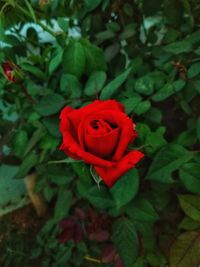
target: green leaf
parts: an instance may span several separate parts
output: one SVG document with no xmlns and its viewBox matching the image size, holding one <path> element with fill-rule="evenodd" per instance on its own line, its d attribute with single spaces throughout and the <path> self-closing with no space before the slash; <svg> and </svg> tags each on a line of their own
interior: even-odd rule
<svg viewBox="0 0 200 267">
<path fill-rule="evenodd" d="M 165 132 L 165 127 L 160 127 L 154 132 L 152 132 L 146 135 L 145 142 L 146 149 L 145 147 L 145 149 L 147 153 L 152 154 L 150 153 L 154 153 L 162 147 L 167 144 L 167 142 L 163 136 Z"/>
<path fill-rule="evenodd" d="M 141 97 L 136 95 L 136 96 L 130 98 L 124 99 L 126 100 L 121 101 L 125 108 L 126 113 L 129 114 L 134 111 L 134 110 L 141 101 L 142 98 Z"/>
<path fill-rule="evenodd" d="M 179 195 L 178 197 L 180 205 L 185 214 L 191 218 L 192 219 L 198 221 L 200 221 L 200 196 L 192 195 Z"/>
<path fill-rule="evenodd" d="M 110 99 L 113 95 L 113 94 L 117 92 L 119 88 L 125 81 L 129 75 L 131 71 L 131 68 L 128 68 L 113 80 L 109 83 L 103 88 L 101 93 L 100 98 L 102 100 Z"/>
<path fill-rule="evenodd" d="M 95 9 L 101 2 L 101 0 L 84 0 L 84 4 L 88 12 L 89 12 Z"/>
<path fill-rule="evenodd" d="M 91 174 L 89 168 L 85 163 L 79 162 L 75 164 L 70 165 L 75 173 L 78 177 L 77 184 L 77 192 L 79 196 L 84 197 L 85 197 L 85 193 L 86 195 L 88 191 L 93 185 L 93 182 L 91 176 Z"/>
<path fill-rule="evenodd" d="M 119 52 L 120 51 L 120 47 L 119 43 L 114 43 L 106 47 L 105 51 L 104 53 L 106 62 L 109 62 L 116 57 L 116 56 Z"/>
<path fill-rule="evenodd" d="M 191 44 L 195 44 L 199 42 L 200 40 L 200 30 L 198 30 L 191 33 L 191 34 L 186 37 L 186 39 L 187 41 L 193 43 Z"/>
<path fill-rule="evenodd" d="M 39 147 L 43 150 L 50 150 L 57 149 L 59 145 L 60 141 L 60 140 L 48 134 L 46 134 L 42 139 L 40 142 Z"/>
<path fill-rule="evenodd" d="M 45 73 L 40 70 L 39 68 L 28 63 L 21 63 L 20 66 L 22 69 L 23 70 L 29 72 L 36 77 L 40 79 L 46 79 L 46 77 Z"/>
<path fill-rule="evenodd" d="M 138 242 L 137 233 L 134 225 L 131 221 L 126 218 L 121 218 L 114 222 L 112 233 L 112 238 L 115 245 L 121 258 L 123 261 L 125 266 L 128 267 L 132 267 L 137 257 L 138 249 Z"/>
<path fill-rule="evenodd" d="M 106 64 L 105 57 L 103 51 L 103 50 L 96 46 L 92 44 L 88 43 L 83 43 L 85 51 L 86 61 L 86 70 L 85 70 L 88 75 L 89 75 L 94 71 L 105 71 L 107 67 Z"/>
<path fill-rule="evenodd" d="M 125 205 L 129 202 L 135 197 L 138 192 L 139 186 L 139 178 L 137 170 L 133 168 L 121 177 L 115 184 L 111 189 L 110 191 L 115 201 L 116 205 L 118 209 Z"/>
<path fill-rule="evenodd" d="M 54 264 L 54 267 L 60 267 L 64 266 L 68 267 L 70 265 L 66 264 L 69 260 L 70 258 L 71 260 L 72 256 L 73 245 L 69 243 L 66 247 L 66 245 L 64 246 L 60 246 L 57 253 L 54 254 L 54 257 L 56 264 Z M 48 265 L 50 264 L 49 262 Z"/>
<path fill-rule="evenodd" d="M 147 267 L 146 259 L 145 259 L 142 257 L 141 257 L 137 259 L 135 263 L 134 263 L 132 267 Z"/>
<path fill-rule="evenodd" d="M 159 217 L 152 205 L 148 200 L 142 197 L 140 197 L 136 199 L 127 206 L 126 212 L 130 219 L 135 221 L 144 222 L 154 222 L 159 219 Z"/>
<path fill-rule="evenodd" d="M 165 15 L 167 19 L 167 23 L 168 23 L 173 26 L 175 26 L 175 28 L 179 28 L 181 25 L 182 20 L 184 12 L 182 4 L 182 0 L 181 2 L 179 2 L 175 0 L 165 0 L 164 2 L 163 0 L 164 8 L 164 15 Z"/>
<path fill-rule="evenodd" d="M 49 186 L 45 186 L 43 192 L 45 199 L 47 202 L 50 202 L 52 198 L 55 194 L 56 193 L 55 189 Z"/>
<path fill-rule="evenodd" d="M 69 185 L 73 179 L 71 172 L 66 172 L 66 169 L 64 165 L 63 166 L 59 166 L 59 169 L 57 165 L 48 165 L 46 168 L 45 178 L 47 178 L 47 181 L 54 184 L 59 185 Z"/>
<path fill-rule="evenodd" d="M 95 186 L 91 188 L 86 192 L 85 197 L 92 205 L 98 208 L 105 209 L 109 208 L 114 206 L 114 200 L 113 202 L 112 197 L 109 192 L 109 191 L 106 187 L 101 185 L 100 188 L 95 185 Z"/>
<path fill-rule="evenodd" d="M 20 167 L 15 177 L 15 178 L 19 179 L 17 178 L 25 178 L 26 175 L 29 174 L 29 173 L 34 166 L 36 166 L 36 165 L 38 161 L 38 157 L 35 153 L 35 152 L 32 151 L 31 153 L 27 155 L 20 166 Z"/>
<path fill-rule="evenodd" d="M 200 92 L 200 80 L 193 80 L 192 82 L 195 89 L 199 94 Z"/>
<path fill-rule="evenodd" d="M 139 197 L 135 199 L 126 207 L 126 212 L 131 221 L 135 224 L 136 229 L 142 234 L 143 244 L 144 248 L 148 249 L 153 249 L 153 248 L 155 241 L 154 242 L 153 227 L 155 221 L 159 219 L 159 217 L 152 205 L 146 198 L 147 197 Z"/>
<path fill-rule="evenodd" d="M 150 76 L 146 75 L 146 76 L 141 77 L 138 79 L 137 80 L 135 84 L 135 88 L 134 88 L 136 92 L 137 92 L 144 95 L 151 95 L 153 92 L 154 88 L 154 84 L 153 80 Z"/>
<path fill-rule="evenodd" d="M 172 182 L 172 177 L 171 179 L 172 172 L 178 169 L 179 168 L 193 157 L 193 154 L 185 149 L 181 146 L 176 144 L 171 144 L 164 146 L 156 155 L 149 169 L 146 179 L 151 180 L 167 183 Z"/>
<path fill-rule="evenodd" d="M 71 74 L 77 76 L 78 78 L 84 73 L 85 65 L 85 53 L 84 49 L 82 45 L 79 41 L 71 41 L 68 46 L 64 49 L 63 58 L 63 64 L 64 70 L 67 74 Z"/>
<path fill-rule="evenodd" d="M 172 84 L 170 83 L 168 83 L 163 86 L 165 87 L 163 87 L 157 92 L 152 96 L 152 100 L 155 100 L 153 101 L 158 102 L 164 100 L 170 96 L 174 93 Z"/>
<path fill-rule="evenodd" d="M 14 136 L 12 140 L 13 145 L 13 149 L 15 153 L 18 157 L 23 157 L 28 141 L 28 135 L 26 131 L 20 130 L 22 131 L 17 132 Z"/>
<path fill-rule="evenodd" d="M 50 94 L 45 96 L 35 105 L 35 109 L 40 115 L 44 116 L 48 116 L 54 114 L 55 114 L 64 106 L 65 102 L 64 98 L 61 95 L 57 94 Z"/>
<path fill-rule="evenodd" d="M 150 266 L 163 267 L 168 267 L 169 265 L 167 263 L 166 258 L 160 250 L 159 248 L 157 249 L 154 248 L 156 247 L 152 247 L 150 251 L 151 251 L 153 252 L 149 252 L 147 256 L 146 255 L 146 259 L 148 263 L 148 267 Z M 153 242 L 155 240 L 154 238 Z"/>
<path fill-rule="evenodd" d="M 148 1 L 143 1 L 142 9 L 145 15 L 145 16 L 149 17 L 147 16 L 152 16 L 156 15 L 156 14 L 160 9 L 163 2 L 162 0 L 154 0 L 152 3 Z"/>
<path fill-rule="evenodd" d="M 34 9 L 33 8 L 29 2 L 30 1 L 26 0 L 24 1 L 27 7 L 30 14 L 33 19 L 34 22 L 37 23 L 37 21 Z"/>
<path fill-rule="evenodd" d="M 60 85 L 61 89 L 65 95 L 66 92 L 68 96 L 69 94 L 70 96 L 70 98 L 73 99 L 79 98 L 81 96 L 82 90 L 81 85 L 78 80 L 76 76 L 69 74 L 64 74 L 61 76 Z"/>
<path fill-rule="evenodd" d="M 184 87 L 186 83 L 186 81 L 181 79 L 174 81 L 172 84 L 174 88 L 174 91 L 175 93 L 181 91 Z"/>
<path fill-rule="evenodd" d="M 135 107 L 134 111 L 137 115 L 141 115 L 147 112 L 151 106 L 151 102 L 148 100 L 146 100 L 141 102 Z"/>
<path fill-rule="evenodd" d="M 196 76 L 200 73 L 200 62 L 199 62 L 192 64 L 188 70 L 187 75 L 189 79 L 190 77 L 190 79 Z"/>
<path fill-rule="evenodd" d="M 69 20 L 65 18 L 59 17 L 58 17 L 57 21 L 60 28 L 65 32 L 67 32 L 69 28 Z"/>
<path fill-rule="evenodd" d="M 190 42 L 186 41 L 178 41 L 173 43 L 172 43 L 164 47 L 164 50 L 167 52 L 175 54 L 179 54 L 181 53 L 188 52 L 192 51 L 193 47 L 192 49 L 192 44 Z"/>
<path fill-rule="evenodd" d="M 157 124 L 161 124 L 162 118 L 162 111 L 160 109 L 153 107 L 152 107 L 147 111 L 149 112 L 145 114 L 145 118 L 150 121 Z"/>
<path fill-rule="evenodd" d="M 73 170 L 75 173 L 76 174 L 77 174 L 80 179 L 83 180 L 87 181 L 92 182 L 91 177 L 91 175 L 88 165 L 84 164 L 86 163 L 78 162 L 80 163 L 74 164 L 72 166 Z"/>
<path fill-rule="evenodd" d="M 135 35 L 136 31 L 136 24 L 132 23 L 127 25 L 126 25 L 123 30 L 122 32 L 119 36 L 120 39 L 123 40 L 127 39 Z"/>
<path fill-rule="evenodd" d="M 154 249 L 155 245 L 155 239 L 153 231 L 153 228 L 154 222 L 147 221 L 149 222 L 143 221 L 133 221 L 134 225 L 135 225 L 136 229 L 142 236 L 143 247 L 144 251 L 152 251 Z"/>
<path fill-rule="evenodd" d="M 26 149 L 24 153 L 24 156 L 28 154 L 35 146 L 41 139 L 44 136 L 45 132 L 44 128 L 41 124 L 33 133 L 30 139 L 29 140 L 28 145 L 27 143 Z"/>
<path fill-rule="evenodd" d="M 143 62 L 143 58 L 141 56 L 137 56 L 130 62 L 130 66 L 132 69 L 132 73 L 136 73 L 142 66 Z"/>
<path fill-rule="evenodd" d="M 200 195 L 200 176 L 199 178 L 200 170 L 200 165 L 196 163 L 185 163 L 187 164 L 183 165 L 179 172 L 180 176 L 180 179 L 183 184 L 186 188 L 187 190 L 193 193 L 198 194 Z"/>
<path fill-rule="evenodd" d="M 57 68 L 61 63 L 62 61 L 63 53 L 63 49 L 60 47 L 58 47 L 58 48 L 54 55 L 51 59 L 49 63 L 49 75 L 51 75 Z"/>
<path fill-rule="evenodd" d="M 152 96 L 152 99 L 156 102 L 162 101 L 174 94 L 178 92 L 183 89 L 185 85 L 185 81 L 181 80 L 178 80 L 173 83 L 168 83 L 164 85 L 161 89 Z"/>
<path fill-rule="evenodd" d="M 176 241 L 172 246 L 170 250 L 170 267 L 190 267 L 188 266 L 194 267 L 198 266 L 200 262 L 200 233 L 198 232 L 193 231 L 189 232 L 186 232 L 180 235 Z"/>
<path fill-rule="evenodd" d="M 59 191 L 58 196 L 55 207 L 54 216 L 55 220 L 58 221 L 62 220 L 65 217 L 67 217 L 69 210 L 71 206 L 72 200 L 72 193 L 66 189 L 62 188 Z"/>
<path fill-rule="evenodd" d="M 197 120 L 197 136 L 200 141 L 200 115 L 199 118 Z"/>
<path fill-rule="evenodd" d="M 0 18 L 0 39 L 3 41 L 5 38 L 6 37 L 5 32 L 5 24 L 4 26 L 5 22 L 5 17 L 2 11 Z"/>
<path fill-rule="evenodd" d="M 46 117 L 41 120 L 44 125 L 49 133 L 53 136 L 59 138 L 57 137 L 61 137 L 61 134 L 59 130 L 59 120 L 58 116 L 54 117 L 50 116 L 52 117 Z"/>
<path fill-rule="evenodd" d="M 86 83 L 85 87 L 84 92 L 87 96 L 91 96 L 97 94 L 103 87 L 105 83 L 106 79 L 106 73 L 102 71 L 94 71 L 96 72 L 92 72 L 87 82 Z"/>
<path fill-rule="evenodd" d="M 95 36 L 98 40 L 98 44 L 101 44 L 99 43 L 106 41 L 104 40 L 113 39 L 115 37 L 115 33 L 112 31 L 108 29 L 108 30 L 103 31 L 96 34 Z"/>
<path fill-rule="evenodd" d="M 179 229 L 190 230 L 198 230 L 200 227 L 200 222 L 192 220 L 191 218 L 186 216 L 179 224 L 178 227 Z"/>
</svg>

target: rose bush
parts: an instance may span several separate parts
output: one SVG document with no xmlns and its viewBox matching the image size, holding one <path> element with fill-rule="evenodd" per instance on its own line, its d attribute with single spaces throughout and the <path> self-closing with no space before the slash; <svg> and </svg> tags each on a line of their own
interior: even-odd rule
<svg viewBox="0 0 200 267">
<path fill-rule="evenodd" d="M 11 82 L 16 82 L 17 80 L 15 76 L 15 72 L 14 67 L 12 62 L 6 61 L 8 62 L 4 62 L 2 65 L 3 71 L 6 78 L 8 80 Z"/>
<path fill-rule="evenodd" d="M 125 114 L 123 105 L 115 100 L 109 100 L 105 101 L 97 100 L 92 103 L 79 109 L 75 110 L 70 107 L 65 107 L 60 114 L 60 130 L 63 137 L 63 141 L 60 148 L 69 156 L 75 159 L 82 159 L 87 163 L 93 165 L 96 171 L 106 184 L 110 187 L 126 172 L 130 169 L 134 167 L 137 162 L 143 157 L 143 153 L 137 150 L 128 150 L 128 145 L 133 142 L 137 134 L 135 129 L 135 125 L 129 117 Z"/>
<path fill-rule="evenodd" d="M 80 1 L 64 0 L 35 0 L 17 1 L 5 0 L 0 2 L 0 104 L 0 160 L 0 183 L 10 175 L 14 178 L 23 178 L 33 173 L 36 180 L 36 191 L 41 193 L 47 203 L 48 211 L 44 220 L 38 219 L 42 227 L 41 231 L 34 231 L 28 219 L 24 221 L 30 231 L 23 232 L 16 230 L 6 221 L 6 231 L 0 231 L 0 266 L 15 267 L 37 266 L 42 267 L 122 267 L 161 267 L 168 266 L 195 267 L 200 264 L 200 167 L 199 163 L 200 139 L 200 107 L 199 103 L 200 83 L 200 60 L 199 1 L 179 0 L 84 0 Z M 104 181 L 99 188 L 91 177 L 98 183 L 100 176 Z M 145 156 L 135 169 L 134 164 L 142 157 L 143 152 Z M 87 212 L 90 206 L 94 214 Z M 0 199 L 6 194 L 0 192 Z M 9 201 L 4 207 L 10 208 Z"/>
</svg>

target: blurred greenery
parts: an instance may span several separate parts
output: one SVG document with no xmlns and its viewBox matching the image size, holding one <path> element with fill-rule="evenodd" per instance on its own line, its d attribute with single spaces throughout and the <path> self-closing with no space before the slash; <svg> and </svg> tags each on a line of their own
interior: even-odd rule
<svg viewBox="0 0 200 267">
<path fill-rule="evenodd" d="M 1 0 L 0 5 L 0 92 L 1 100 L 0 109 L 1 119 L 0 123 L 1 171 L 5 164 L 11 170 L 17 166 L 18 170 L 15 178 L 23 178 L 32 171 L 37 172 L 38 179 L 35 191 L 41 192 L 48 204 L 50 212 L 36 237 L 31 237 L 36 246 L 30 247 L 32 257 L 37 259 L 41 267 L 93 266 L 122 267 L 121 257 L 125 267 L 169 266 L 196 267 L 200 264 L 200 229 L 199 225 L 200 211 L 199 205 L 200 183 L 200 143 L 200 35 L 199 26 L 200 2 L 193 0 L 79 0 Z M 103 185 L 98 189 L 90 174 L 89 167 L 83 163 L 50 164 L 47 162 L 63 160 L 65 156 L 59 149 L 61 138 L 59 131 L 59 112 L 66 104 L 78 109 L 97 98 L 104 100 L 112 98 L 124 104 L 126 111 L 136 124 L 138 136 L 133 146 L 139 148 L 146 154 L 136 171 L 121 178 L 111 190 Z M 72 239 L 65 244 L 58 243 L 59 221 L 72 215 L 77 206 L 85 212 L 91 206 L 98 212 L 103 211 L 112 218 L 113 229 L 109 229 L 109 240 L 103 242 L 90 240 L 86 234 L 81 243 L 75 243 Z M 13 267 L 13 263 L 6 248 L 11 237 L 15 245 L 23 242 L 23 236 L 15 238 L 15 233 L 11 231 L 1 250 L 3 267 Z M 114 244 L 119 254 L 107 262 L 102 262 L 102 252 L 108 243 Z M 4 62 L 9 62 L 12 67 L 12 75 L 16 78 L 16 82 L 6 79 Z M 14 255 L 21 267 L 24 260 L 20 255 Z M 22 244 L 22 250 L 28 263 L 27 247 Z M 73 215 L 81 224 L 85 225 L 78 216 Z"/>
</svg>

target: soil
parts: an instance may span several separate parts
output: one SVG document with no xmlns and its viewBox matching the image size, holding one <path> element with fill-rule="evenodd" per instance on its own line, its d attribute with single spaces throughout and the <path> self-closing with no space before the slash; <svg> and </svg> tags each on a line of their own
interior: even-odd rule
<svg viewBox="0 0 200 267">
<path fill-rule="evenodd" d="M 0 217 L 0 266 L 2 267 L 6 266 L 7 267 L 31 267 L 40 266 L 39 260 L 29 260 L 28 253 L 31 249 L 31 245 L 35 242 L 35 238 L 37 234 L 48 218 L 48 215 L 42 218 L 40 218 L 36 215 L 35 211 L 31 205 L 27 205 L 27 206 L 17 210 L 4 216 Z M 25 266 L 20 262 L 16 261 L 16 259 L 19 259 L 19 253 L 21 253 L 21 260 Z"/>
</svg>

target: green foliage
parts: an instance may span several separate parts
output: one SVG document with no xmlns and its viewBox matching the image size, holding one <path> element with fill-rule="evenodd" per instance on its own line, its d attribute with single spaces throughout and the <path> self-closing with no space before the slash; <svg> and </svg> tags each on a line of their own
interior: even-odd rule
<svg viewBox="0 0 200 267">
<path fill-rule="evenodd" d="M 199 264 L 200 260 L 200 256 L 199 251 L 200 253 L 199 244 L 199 232 L 191 231 L 193 232 L 185 232 L 184 234 L 180 235 L 176 242 L 173 245 L 171 249 L 170 258 L 170 266 L 174 267 L 177 266 L 181 266 L 185 267 L 191 264 L 192 262 L 192 266 L 196 266 Z"/>
<path fill-rule="evenodd" d="M 137 255 L 137 248 L 138 244 L 137 233 L 134 225 L 129 219 L 125 218 L 121 218 L 116 221 L 113 226 L 113 234 L 112 238 L 118 250 L 120 255 L 124 262 L 126 267 L 131 267 L 136 259 Z"/>
<path fill-rule="evenodd" d="M 57 113 L 63 106 L 65 102 L 64 98 L 61 95 L 57 94 L 50 94 L 45 96 L 35 105 L 35 109 L 40 115 L 44 116 L 48 116 Z"/>
<path fill-rule="evenodd" d="M 116 93 L 120 86 L 124 83 L 131 71 L 131 68 L 129 68 L 126 70 L 113 80 L 103 88 L 101 93 L 100 97 L 102 100 L 109 99 L 113 96 L 114 93 Z"/>
<path fill-rule="evenodd" d="M 91 74 L 85 86 L 84 92 L 87 96 L 91 96 L 97 94 L 102 88 L 103 87 L 106 80 L 106 73 L 102 71 L 96 71 L 92 73 Z"/>
<path fill-rule="evenodd" d="M 155 180 L 161 182 L 167 183 L 172 181 L 171 173 L 176 170 L 180 167 L 185 163 L 189 161 L 192 158 L 193 154 L 182 147 L 178 145 L 171 144 L 171 145 L 164 146 L 155 156 L 154 160 L 151 165 L 147 174 L 147 179 L 151 180 Z"/>
<path fill-rule="evenodd" d="M 34 240 L 35 247 L 31 248 L 33 258 L 39 259 L 39 263 L 32 264 L 43 267 L 91 267 L 98 266 L 113 267 L 120 266 L 121 259 L 126 267 L 168 266 L 195 267 L 200 263 L 199 239 L 200 221 L 200 166 L 199 146 L 200 136 L 199 96 L 200 90 L 200 46 L 199 15 L 200 10 L 198 1 L 155 0 L 125 1 L 92 0 L 74 1 L 45 1 L 41 0 L 9 1 L 5 0 L 0 2 L 0 38 L 1 42 L 0 57 L 0 116 L 0 146 L 2 163 L 10 168 L 17 168 L 16 178 L 23 178 L 34 171 L 39 175 L 35 190 L 43 194 L 49 209 L 45 224 Z M 83 162 L 68 158 L 59 149 L 61 138 L 59 127 L 59 112 L 65 106 L 78 108 L 88 104 L 95 99 L 115 99 L 123 104 L 126 112 L 136 125 L 138 136 L 128 149 L 139 149 L 146 155 L 141 163 L 121 177 L 112 188 L 107 188 L 102 180 L 98 188 L 91 176 L 90 167 Z M 59 224 L 62 219 L 71 218 L 86 231 L 88 227 L 88 210 L 93 209 L 99 214 L 98 221 L 103 218 L 103 229 L 97 228 L 98 222 L 93 225 L 97 232 L 85 235 L 80 243 L 70 240 L 64 244 L 59 243 L 58 238 L 61 231 Z M 16 240 L 13 235 L 14 244 L 8 246 L 9 250 L 0 244 L 1 254 L 9 255 L 1 258 L 0 265 L 10 267 L 16 262 L 17 266 L 30 265 L 26 262 L 30 257 L 22 241 Z M 8 81 L 3 70 L 3 62 L 12 62 L 15 82 Z M 107 263 L 100 262 L 108 244 L 113 246 L 113 258 Z M 23 251 L 16 250 L 19 243 Z M 109 217 L 108 226 L 104 214 Z"/>
<path fill-rule="evenodd" d="M 138 170 L 133 169 L 131 170 L 122 176 L 122 177 L 111 189 L 111 193 L 115 201 L 117 208 L 120 208 L 131 201 L 136 195 L 138 193 L 139 185 L 139 177 L 137 171 Z"/>
<path fill-rule="evenodd" d="M 182 209 L 185 213 L 187 215 L 192 219 L 198 221 L 200 221 L 200 198 L 199 196 L 191 195 L 179 195 L 179 199 L 180 205 Z"/>
<path fill-rule="evenodd" d="M 78 41 L 71 41 L 67 46 L 64 51 L 63 58 L 63 66 L 66 73 L 74 75 L 78 77 L 79 77 L 84 73 L 85 63 L 85 55 L 84 48 L 80 42 Z"/>
<path fill-rule="evenodd" d="M 71 205 L 72 199 L 72 193 L 67 190 L 64 188 L 60 188 L 59 192 L 58 193 L 58 198 L 55 206 L 55 210 L 54 217 L 57 222 L 58 222 L 65 217 L 66 217 Z M 62 208 L 65 207 L 64 209 Z"/>
<path fill-rule="evenodd" d="M 198 163 L 186 163 L 185 166 L 184 164 L 180 170 L 180 179 L 183 184 L 188 191 L 193 193 L 196 194 L 200 194 L 200 179 L 199 175 L 200 171 L 200 167 Z"/>
</svg>

